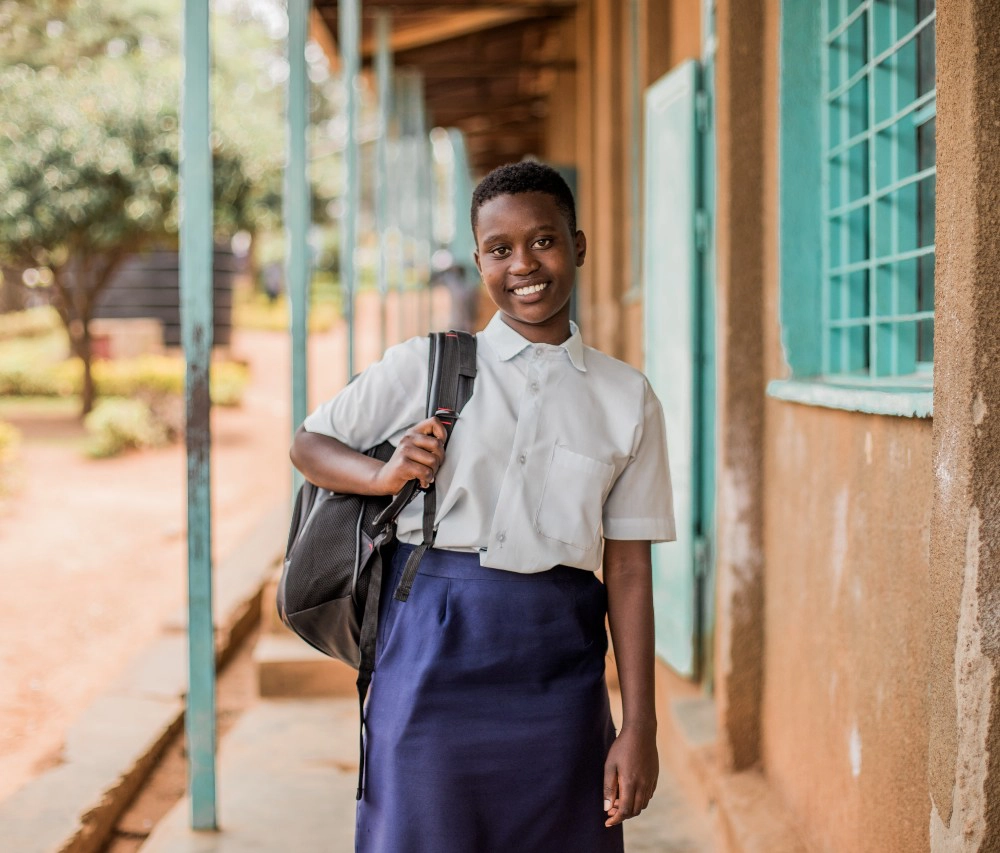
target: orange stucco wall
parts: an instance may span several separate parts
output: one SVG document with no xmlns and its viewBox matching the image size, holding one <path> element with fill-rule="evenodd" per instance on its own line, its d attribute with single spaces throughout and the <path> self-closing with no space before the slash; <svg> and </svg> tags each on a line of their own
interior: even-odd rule
<svg viewBox="0 0 1000 853">
<path fill-rule="evenodd" d="M 765 671 L 762 713 L 762 762 L 765 775 L 793 811 L 807 841 L 815 850 L 915 853 L 927 849 L 930 806 L 927 779 L 927 709 L 929 533 L 933 492 L 931 421 L 861 414 L 769 400 L 765 410 L 764 595 Z M 778 47 L 779 0 L 767 0 L 765 40 L 764 322 L 767 379 L 787 376 L 779 342 L 777 209 Z"/>
</svg>

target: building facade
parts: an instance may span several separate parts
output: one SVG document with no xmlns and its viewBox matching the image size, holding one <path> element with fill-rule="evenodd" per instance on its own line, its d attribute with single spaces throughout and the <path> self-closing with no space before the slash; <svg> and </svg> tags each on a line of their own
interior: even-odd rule
<svg viewBox="0 0 1000 853">
<path fill-rule="evenodd" d="M 824 0 L 580 3 L 576 16 L 575 135 L 552 132 L 551 159 L 579 163 L 582 221 L 592 237 L 594 262 L 582 282 L 582 322 L 595 344 L 653 372 L 666 359 L 661 395 L 681 381 L 693 404 L 686 417 L 699 437 L 672 452 L 692 482 L 692 541 L 704 536 L 709 559 L 689 548 L 686 571 L 699 582 L 677 587 L 695 598 L 657 600 L 658 636 L 678 609 L 691 611 L 696 677 L 711 699 L 697 701 L 669 663 L 660 662 L 664 747 L 718 807 L 722 831 L 736 849 L 796 848 L 829 851 L 991 850 L 1000 845 L 996 800 L 998 474 L 996 448 L 997 247 L 1000 140 L 995 92 L 1000 90 L 1000 7 L 976 0 Z M 692 61 L 703 80 L 687 111 L 699 138 L 663 148 L 677 128 L 661 121 L 634 182 L 634 65 L 644 94 L 646 135 L 657 120 L 651 94 Z M 682 309 L 694 329 L 687 366 L 656 333 L 677 334 L 670 309 Z M 693 259 L 673 251 L 665 264 L 655 257 L 678 242 L 650 221 L 693 232 Z M 680 158 L 696 189 L 695 215 L 676 178 L 659 158 Z M 705 734 L 705 713 L 716 721 L 714 737 Z M 678 281 L 668 270 L 701 273 Z M 639 235 L 655 243 L 634 251 Z"/>
<path fill-rule="evenodd" d="M 531 154 L 571 171 L 591 252 L 579 281 L 578 314 L 588 342 L 647 371 L 667 409 L 681 533 L 677 544 L 655 554 L 661 750 L 703 806 L 713 805 L 724 846 L 732 850 L 943 851 L 1000 849 L 1000 696 L 996 670 L 1000 653 L 1000 380 L 996 320 L 1000 301 L 1000 5 L 986 0 L 579 0 L 506 6 L 508 16 L 525 5 L 520 60 L 531 69 L 529 114 L 512 143 L 496 124 L 478 167 Z M 448 122 L 474 134 L 488 108 L 438 88 L 435 95 Z"/>
</svg>

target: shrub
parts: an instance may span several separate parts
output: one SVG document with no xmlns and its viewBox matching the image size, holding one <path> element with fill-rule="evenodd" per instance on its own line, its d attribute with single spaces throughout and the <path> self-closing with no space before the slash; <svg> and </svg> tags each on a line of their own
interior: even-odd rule
<svg viewBox="0 0 1000 853">
<path fill-rule="evenodd" d="M 95 361 L 93 369 L 98 397 L 138 397 L 148 400 L 165 396 L 184 396 L 184 363 L 180 358 L 163 356 L 142 356 L 132 359 Z M 0 366 L 0 396 L 72 396 L 79 395 L 83 376 L 82 363 L 77 357 L 54 363 L 43 363 L 19 359 L 4 359 Z M 234 362 L 220 362 L 212 365 L 210 378 L 213 403 L 222 406 L 239 406 L 249 379 L 249 370 L 245 365 Z"/>
<path fill-rule="evenodd" d="M 283 294 L 272 304 L 264 294 L 252 294 L 236 301 L 233 308 L 233 323 L 236 328 L 258 331 L 288 332 L 290 327 L 290 314 L 288 300 Z M 330 330 L 340 317 L 340 304 L 328 301 L 318 302 L 314 301 L 310 307 L 308 317 L 309 332 L 322 333 Z"/>
<path fill-rule="evenodd" d="M 12 425 L 6 422 L 0 421 L 0 471 L 2 471 L 3 466 L 13 460 L 17 452 L 21 436 L 20 431 Z"/>
<path fill-rule="evenodd" d="M 33 337 L 51 333 L 62 329 L 62 322 L 56 310 L 50 306 L 41 306 L 21 311 L 10 312 L 0 314 L 0 341 L 23 337 Z"/>
<path fill-rule="evenodd" d="M 107 398 L 99 401 L 95 407 L 85 418 L 84 425 L 90 436 L 87 448 L 88 455 L 97 458 L 111 457 L 127 449 L 139 449 L 163 445 L 169 440 L 166 428 L 156 420 L 148 404 L 137 399 Z"/>
</svg>

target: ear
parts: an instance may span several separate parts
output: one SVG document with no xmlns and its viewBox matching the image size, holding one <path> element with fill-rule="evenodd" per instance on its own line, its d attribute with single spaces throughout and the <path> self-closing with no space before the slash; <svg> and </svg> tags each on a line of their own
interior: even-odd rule
<svg viewBox="0 0 1000 853">
<path fill-rule="evenodd" d="M 582 267 L 585 261 L 587 246 L 586 236 L 582 230 L 577 230 L 575 237 L 575 263 L 577 267 Z"/>
<path fill-rule="evenodd" d="M 474 261 L 478 272 L 482 277 L 482 269 L 479 252 L 477 248 L 473 254 Z"/>
</svg>

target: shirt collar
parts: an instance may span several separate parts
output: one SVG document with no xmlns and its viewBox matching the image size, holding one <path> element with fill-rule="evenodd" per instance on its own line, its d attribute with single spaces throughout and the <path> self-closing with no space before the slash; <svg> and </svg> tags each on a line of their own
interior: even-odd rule
<svg viewBox="0 0 1000 853">
<path fill-rule="evenodd" d="M 501 361 L 509 360 L 533 344 L 502 320 L 502 313 L 498 310 L 484 330 L 484 335 L 492 348 L 494 349 Z M 584 346 L 578 326 L 570 320 L 570 337 L 559 346 L 566 350 L 574 367 L 582 372 L 586 371 L 584 359 Z"/>
</svg>

